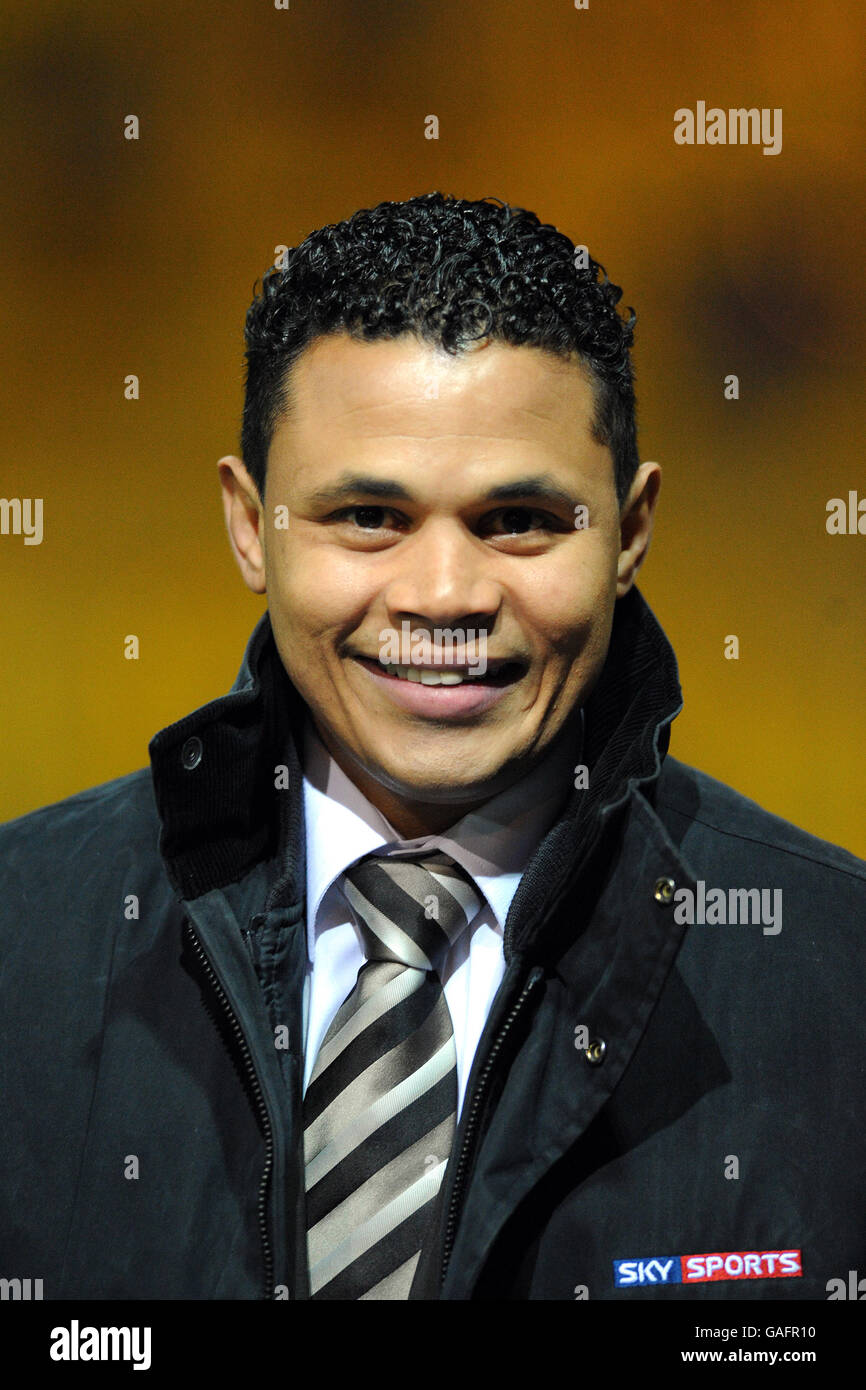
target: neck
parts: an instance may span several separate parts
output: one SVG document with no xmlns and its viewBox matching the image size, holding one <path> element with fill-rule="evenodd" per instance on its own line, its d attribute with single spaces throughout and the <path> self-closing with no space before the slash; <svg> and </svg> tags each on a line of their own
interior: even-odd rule
<svg viewBox="0 0 866 1390">
<path fill-rule="evenodd" d="M 537 763 L 512 768 L 510 778 L 508 767 L 502 769 L 493 783 L 481 789 L 468 789 L 465 798 L 431 801 L 400 794 L 378 780 L 359 764 L 313 719 L 313 725 L 324 747 L 348 778 L 391 825 L 401 839 L 410 840 L 443 833 L 471 812 L 483 806 L 510 786 L 527 775 Z M 569 741 L 579 737 L 579 725 L 570 720 L 557 735 L 552 744 L 544 753 L 545 758 L 556 748 L 569 754 L 565 764 L 570 768 L 577 756 L 578 746 L 565 748 Z"/>
<path fill-rule="evenodd" d="M 484 804 L 494 793 L 490 792 L 459 802 L 436 803 L 408 799 L 397 794 L 371 776 L 363 769 L 350 763 L 339 747 L 334 747 L 320 730 L 319 735 L 331 755 L 343 771 L 397 832 L 400 838 L 408 840 L 441 833 L 471 811 Z"/>
</svg>

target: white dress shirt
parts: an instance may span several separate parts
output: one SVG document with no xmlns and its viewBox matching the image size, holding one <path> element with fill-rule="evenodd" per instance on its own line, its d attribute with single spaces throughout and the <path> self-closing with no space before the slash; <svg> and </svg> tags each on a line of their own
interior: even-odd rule
<svg viewBox="0 0 866 1390">
<path fill-rule="evenodd" d="M 582 732 L 582 714 L 568 743 L 556 744 L 532 772 L 440 833 L 406 841 L 348 777 L 325 748 L 309 717 L 305 721 L 303 751 L 306 840 L 307 966 L 304 995 L 305 1092 L 321 1042 L 337 1010 L 354 987 L 365 957 L 351 912 L 339 888 L 339 879 L 352 864 L 374 851 L 444 851 L 468 872 L 484 900 L 481 910 L 447 955 L 441 977 L 455 1037 L 459 1115 L 475 1051 L 494 997 L 504 974 L 504 922 L 522 874 L 539 841 L 553 824 L 573 784 L 575 766 L 579 762 Z"/>
</svg>

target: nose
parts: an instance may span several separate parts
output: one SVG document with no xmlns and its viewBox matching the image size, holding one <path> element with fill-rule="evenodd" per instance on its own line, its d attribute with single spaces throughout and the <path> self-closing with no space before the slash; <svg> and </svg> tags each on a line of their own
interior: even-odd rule
<svg viewBox="0 0 866 1390">
<path fill-rule="evenodd" d="M 410 542 L 395 549 L 395 562 L 398 568 L 386 585 L 384 596 L 391 620 L 397 624 L 407 619 L 437 626 L 469 626 L 491 628 L 501 607 L 502 591 L 491 570 L 496 557 L 476 538 L 470 535 L 456 519 L 427 518 Z"/>
</svg>

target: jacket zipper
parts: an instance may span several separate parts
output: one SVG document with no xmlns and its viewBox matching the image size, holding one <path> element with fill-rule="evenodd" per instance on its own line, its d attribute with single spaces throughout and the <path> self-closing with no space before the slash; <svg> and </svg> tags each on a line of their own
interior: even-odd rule
<svg viewBox="0 0 866 1390">
<path fill-rule="evenodd" d="M 267 1192 L 273 1163 L 274 1151 L 273 1137 L 270 1120 L 259 1080 L 247 1041 L 230 1002 L 210 962 L 189 918 L 186 922 L 188 933 L 197 956 L 237 1039 L 246 1070 L 251 1083 L 265 1137 L 266 1149 L 265 1163 L 258 1194 L 258 1221 L 264 1264 L 264 1298 L 270 1300 L 274 1297 L 273 1278 L 273 1257 L 267 1225 Z"/>
<path fill-rule="evenodd" d="M 503 1024 L 490 1051 L 472 1096 L 470 1110 L 462 1146 L 457 1165 L 446 1227 L 439 1287 L 443 1286 L 456 1233 L 458 1211 L 470 1155 L 470 1148 L 477 1124 L 484 1092 L 494 1064 L 508 1033 L 518 1016 L 530 992 L 543 976 L 543 967 L 535 965 L 531 970 L 521 993 L 514 1004 Z"/>
</svg>

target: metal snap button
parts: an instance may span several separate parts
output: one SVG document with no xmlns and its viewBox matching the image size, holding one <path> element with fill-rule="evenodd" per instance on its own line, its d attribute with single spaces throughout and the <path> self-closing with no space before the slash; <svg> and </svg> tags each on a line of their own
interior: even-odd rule
<svg viewBox="0 0 866 1390">
<path fill-rule="evenodd" d="M 668 904 L 672 901 L 675 887 L 675 881 L 669 877 L 660 877 L 656 882 L 654 888 L 654 897 L 656 901 L 664 905 Z"/>
<path fill-rule="evenodd" d="M 200 762 L 202 758 L 203 750 L 201 739 L 196 736 L 192 736 L 185 741 L 182 748 L 181 758 L 184 768 L 188 770 L 194 769 Z"/>
<path fill-rule="evenodd" d="M 590 1042 L 586 1050 L 585 1055 L 588 1062 L 592 1065 L 597 1065 L 602 1062 L 606 1051 L 606 1044 L 604 1040 L 600 1038 L 594 1038 Z"/>
</svg>

